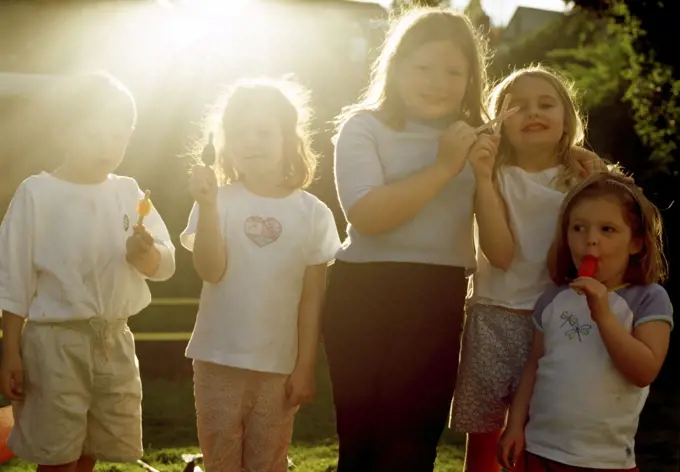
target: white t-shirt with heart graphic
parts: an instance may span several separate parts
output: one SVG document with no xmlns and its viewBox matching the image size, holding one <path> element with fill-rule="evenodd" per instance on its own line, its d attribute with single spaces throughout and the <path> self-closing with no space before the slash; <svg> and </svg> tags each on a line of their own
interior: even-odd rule
<svg viewBox="0 0 680 472">
<path fill-rule="evenodd" d="M 204 283 L 195 327 L 186 354 L 188 358 L 239 368 L 265 372 L 288 374 L 292 372 L 297 358 L 298 334 L 298 311 L 305 269 L 309 266 L 327 263 L 333 259 L 341 244 L 332 212 L 321 200 L 305 191 L 296 191 L 283 198 L 267 198 L 250 193 L 241 183 L 220 187 L 217 198 L 217 207 L 227 251 L 228 264 L 226 274 L 218 284 Z M 198 205 L 194 204 L 187 226 L 180 238 L 183 246 L 192 251 L 198 220 Z"/>
</svg>

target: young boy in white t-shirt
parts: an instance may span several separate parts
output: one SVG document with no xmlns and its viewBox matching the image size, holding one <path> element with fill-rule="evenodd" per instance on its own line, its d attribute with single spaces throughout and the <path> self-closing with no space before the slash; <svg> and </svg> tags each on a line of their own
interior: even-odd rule
<svg viewBox="0 0 680 472">
<path fill-rule="evenodd" d="M 66 153 L 63 165 L 53 172 L 31 176 L 19 185 L 0 228 L 0 302 L 4 337 L 1 376 L 2 393 L 13 401 L 15 424 L 7 444 L 19 458 L 39 464 L 38 471 L 65 472 L 93 470 L 96 460 L 128 462 L 138 459 L 142 455 L 141 404 L 142 390 L 133 336 L 126 322 L 152 301 L 146 280 L 166 280 L 175 272 L 174 249 L 162 218 L 154 209 L 139 225 L 136 207 L 143 194 L 134 179 L 112 174 L 123 158 L 136 118 L 135 104 L 129 92 L 117 80 L 99 73 L 66 80 L 54 95 L 65 116 L 54 130 Z"/>
</svg>

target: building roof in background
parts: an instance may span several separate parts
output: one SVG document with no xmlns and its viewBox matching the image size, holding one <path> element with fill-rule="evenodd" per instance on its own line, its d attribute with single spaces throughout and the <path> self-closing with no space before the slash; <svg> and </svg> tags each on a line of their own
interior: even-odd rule
<svg viewBox="0 0 680 472">
<path fill-rule="evenodd" d="M 502 34 L 500 39 L 505 42 L 509 42 L 514 41 L 522 37 L 532 34 L 545 27 L 553 21 L 557 19 L 566 16 L 564 12 L 549 10 L 545 10 L 531 7 L 520 6 L 516 10 Z"/>
</svg>

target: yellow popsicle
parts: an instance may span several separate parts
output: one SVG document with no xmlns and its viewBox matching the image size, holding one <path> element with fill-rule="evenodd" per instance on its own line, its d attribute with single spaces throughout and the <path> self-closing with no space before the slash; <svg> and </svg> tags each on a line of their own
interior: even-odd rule
<svg viewBox="0 0 680 472">
<path fill-rule="evenodd" d="M 143 219 L 150 214 L 153 207 L 152 203 L 150 199 L 150 190 L 146 190 L 145 193 L 144 198 L 140 199 L 137 204 L 137 212 L 139 216 L 137 224 L 140 227 L 143 223 Z"/>
</svg>

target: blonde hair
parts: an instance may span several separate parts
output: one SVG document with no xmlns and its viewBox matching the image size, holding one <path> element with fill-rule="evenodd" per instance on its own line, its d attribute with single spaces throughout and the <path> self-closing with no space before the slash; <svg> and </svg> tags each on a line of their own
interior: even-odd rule
<svg viewBox="0 0 680 472">
<path fill-rule="evenodd" d="M 523 77 L 539 78 L 549 83 L 556 91 L 565 111 L 564 122 L 564 133 L 556 149 L 559 163 L 563 165 L 564 170 L 556 182 L 558 187 L 567 190 L 574 186 L 579 180 L 579 175 L 574 167 L 570 154 L 572 147 L 583 144 L 585 137 L 585 120 L 577 103 L 576 95 L 573 83 L 560 73 L 543 65 L 533 65 L 515 71 L 500 81 L 491 91 L 489 97 L 489 112 L 492 117 L 498 116 L 505 98 L 514 84 Z M 496 170 L 513 159 L 514 150 L 502 128 L 496 166 Z"/>
<path fill-rule="evenodd" d="M 464 14 L 451 10 L 439 8 L 410 8 L 402 15 L 393 19 L 391 27 L 378 57 L 372 66 L 370 83 L 358 103 L 345 108 L 335 122 L 339 127 L 355 114 L 368 111 L 378 113 L 385 124 L 397 130 L 403 128 L 406 118 L 406 111 L 397 86 L 396 77 L 398 66 L 402 61 L 425 44 L 435 41 L 451 41 L 459 46 L 469 64 L 469 81 L 461 105 L 461 117 L 472 126 L 482 125 L 486 113 L 484 102 L 487 85 L 486 63 L 487 59 L 486 43 L 481 36 L 477 34 L 471 22 Z"/>
<path fill-rule="evenodd" d="M 567 283 L 577 277 L 577 269 L 574 264 L 568 242 L 569 220 L 574 207 L 581 201 L 606 197 L 614 197 L 620 204 L 627 224 L 631 229 L 632 238 L 638 238 L 642 243 L 641 252 L 630 256 L 629 264 L 624 277 L 624 282 L 639 285 L 645 285 L 663 281 L 667 275 L 667 265 L 663 250 L 663 236 L 662 219 L 658 208 L 651 203 L 629 177 L 607 173 L 597 173 L 586 178 L 567 195 L 561 207 L 556 237 L 548 255 L 548 267 L 551 278 L 557 285 Z"/>
<path fill-rule="evenodd" d="M 203 140 L 195 144 L 192 154 L 198 162 L 209 135 L 213 134 L 216 153 L 215 172 L 221 185 L 232 183 L 242 179 L 228 153 L 225 142 L 228 131 L 241 118 L 243 111 L 257 107 L 266 110 L 275 117 L 280 126 L 283 138 L 283 159 L 284 185 L 291 188 L 300 189 L 308 187 L 314 180 L 318 157 L 311 147 L 312 134 L 309 127 L 312 115 L 309 106 L 309 93 L 305 88 L 288 78 L 284 79 L 257 78 L 242 80 L 233 85 L 214 105 L 206 120 Z"/>
</svg>

